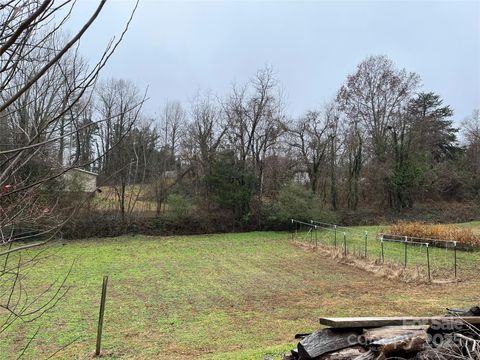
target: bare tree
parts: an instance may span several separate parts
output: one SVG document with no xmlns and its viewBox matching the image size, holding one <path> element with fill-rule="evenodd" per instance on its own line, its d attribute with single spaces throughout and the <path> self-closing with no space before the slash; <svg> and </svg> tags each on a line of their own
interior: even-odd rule
<svg viewBox="0 0 480 360">
<path fill-rule="evenodd" d="M 369 147 L 374 157 L 382 159 L 385 155 L 387 134 L 394 118 L 409 100 L 411 96 L 420 83 L 420 79 L 417 74 L 408 72 L 404 69 L 397 69 L 392 61 L 384 55 L 370 56 L 359 64 L 355 73 L 348 76 L 346 82 L 338 92 L 337 99 L 341 109 L 351 121 L 358 121 L 358 126 L 362 127 L 369 138 Z"/>
<path fill-rule="evenodd" d="M 475 109 L 470 117 L 469 117 L 462 122 L 463 134 L 465 139 L 467 163 L 466 164 L 466 168 L 470 170 L 470 181 L 471 192 L 477 196 L 480 194 L 480 110 Z"/>
<path fill-rule="evenodd" d="M 296 150 L 296 155 L 301 165 L 298 170 L 300 173 L 305 172 L 308 176 L 311 189 L 314 193 L 318 193 L 322 174 L 324 162 L 329 148 L 329 140 L 331 124 L 319 111 L 309 111 L 292 126 L 288 130 L 290 135 L 287 140 L 289 145 Z"/>
<path fill-rule="evenodd" d="M 473 144 L 480 145 L 480 109 L 474 109 L 471 116 L 467 118 L 462 122 L 463 134 L 465 138 L 467 144 Z"/>
<path fill-rule="evenodd" d="M 25 255 L 24 250 L 44 245 L 58 234 L 62 226 L 73 215 L 72 208 L 65 217 L 59 197 L 45 197 L 45 189 L 49 188 L 74 166 L 87 166 L 89 162 L 80 164 L 79 158 L 64 164 L 65 139 L 69 139 L 94 124 L 79 121 L 79 117 L 87 103 L 86 99 L 100 72 L 114 52 L 128 27 L 129 21 L 118 40 L 110 42 L 93 66 L 84 66 L 78 55 L 78 45 L 80 40 L 98 16 L 105 4 L 105 0 L 100 1 L 97 8 L 79 30 L 66 40 L 63 34 L 64 23 L 74 11 L 75 0 L 57 2 L 50 0 L 9 0 L 0 5 L 0 127 L 7 132 L 10 141 L 3 136 L 0 151 L 0 254 L 3 264 L 0 270 L 0 307 L 4 310 L 0 316 L 0 335 L 17 321 L 31 322 L 53 307 L 67 292 L 66 277 L 39 293 L 34 292 L 27 296 L 24 281 L 29 268 L 34 266 L 42 257 L 42 249 L 32 256 Z M 39 239 L 32 242 L 19 244 L 17 241 Z M 30 344 L 32 339 L 27 339 L 25 349 Z"/>
<path fill-rule="evenodd" d="M 404 69 L 397 69 L 392 61 L 384 55 L 368 57 L 358 65 L 356 72 L 348 76 L 346 81 L 337 94 L 337 101 L 341 110 L 350 124 L 348 143 L 348 189 L 349 206 L 354 209 L 358 205 L 360 173 L 365 164 L 375 176 L 370 178 L 373 193 L 383 192 L 385 196 L 389 196 L 390 169 L 388 163 L 390 159 L 389 153 L 390 131 L 395 124 L 395 120 L 400 118 L 421 80 L 417 74 L 408 72 Z"/>
<path fill-rule="evenodd" d="M 230 145 L 239 155 L 239 160 L 245 171 L 253 171 L 256 180 L 255 193 L 261 196 L 263 192 L 263 182 L 264 160 L 270 150 L 275 144 L 282 131 L 281 121 L 283 117 L 282 98 L 280 90 L 272 68 L 267 67 L 258 71 L 251 81 L 244 87 L 233 87 L 232 93 L 225 103 L 224 107 L 228 122 L 229 130 L 227 134 Z"/>
<path fill-rule="evenodd" d="M 210 94 L 204 96 L 197 95 L 192 102 L 191 107 L 191 122 L 189 128 L 189 148 L 193 150 L 192 157 L 193 161 L 198 164 L 199 176 L 209 176 L 213 160 L 222 144 L 227 128 L 223 116 L 221 108 L 214 102 Z"/>
<path fill-rule="evenodd" d="M 173 162 L 178 154 L 179 146 L 184 135 L 184 131 L 186 123 L 186 113 L 182 106 L 179 102 L 175 101 L 176 102 L 168 102 L 164 107 L 161 113 L 160 124 L 160 134 L 161 146 L 168 149 L 170 152 L 170 157 Z"/>
<path fill-rule="evenodd" d="M 102 157 L 99 167 L 103 183 L 111 186 L 115 193 L 122 222 L 126 223 L 127 215 L 132 213 L 135 204 L 141 191 L 140 187 L 135 188 L 133 185 L 141 183 L 145 180 L 148 159 L 156 140 L 148 132 L 149 126 L 133 129 L 140 116 L 141 106 L 145 99 L 140 93 L 137 87 L 131 81 L 112 79 L 100 84 L 96 91 L 98 116 L 106 121 L 99 121 L 97 141 L 100 143 L 99 147 L 102 154 L 106 155 Z"/>
<path fill-rule="evenodd" d="M 339 140 L 339 136 L 343 129 L 343 125 L 340 121 L 340 118 L 337 106 L 335 102 L 331 101 L 325 105 L 324 111 L 326 120 L 329 125 L 328 135 L 330 144 L 329 154 L 330 170 L 330 205 L 333 210 L 337 210 L 338 204 L 338 191 L 337 178 L 338 158 L 337 154 L 341 151 L 343 144 Z"/>
<path fill-rule="evenodd" d="M 186 112 L 180 102 L 175 101 L 173 102 L 167 102 L 160 112 L 160 116 L 156 120 L 156 147 L 157 153 L 151 164 L 153 175 L 150 180 L 156 205 L 156 216 L 160 216 L 168 197 L 170 191 L 181 177 L 176 171 L 179 167 L 180 148 L 186 133 Z"/>
</svg>

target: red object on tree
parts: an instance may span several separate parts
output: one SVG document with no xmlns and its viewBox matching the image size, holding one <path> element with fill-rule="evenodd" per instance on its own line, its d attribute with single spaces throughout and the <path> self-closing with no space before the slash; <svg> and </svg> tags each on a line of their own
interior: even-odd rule
<svg viewBox="0 0 480 360">
<path fill-rule="evenodd" d="M 9 184 L 7 184 L 2 187 L 2 193 L 6 194 L 7 193 L 15 189 L 15 185 Z"/>
</svg>

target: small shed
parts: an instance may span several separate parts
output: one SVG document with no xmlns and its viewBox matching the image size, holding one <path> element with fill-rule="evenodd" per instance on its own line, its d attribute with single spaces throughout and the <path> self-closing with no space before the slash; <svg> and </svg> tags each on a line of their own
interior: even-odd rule
<svg viewBox="0 0 480 360">
<path fill-rule="evenodd" d="M 65 187 L 65 191 L 78 192 L 94 192 L 97 188 L 97 178 L 98 174 L 93 172 L 78 168 L 73 168 L 69 170 L 64 174 Z"/>
</svg>

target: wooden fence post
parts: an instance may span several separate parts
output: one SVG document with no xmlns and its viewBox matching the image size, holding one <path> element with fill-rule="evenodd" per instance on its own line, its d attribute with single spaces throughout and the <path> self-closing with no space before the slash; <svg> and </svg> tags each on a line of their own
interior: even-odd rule
<svg viewBox="0 0 480 360">
<path fill-rule="evenodd" d="M 99 356 L 101 352 L 101 343 L 103 327 L 104 315 L 106 299 L 107 288 L 108 282 L 108 276 L 104 276 L 103 278 L 102 289 L 100 305 L 99 316 L 97 332 L 96 348 L 95 355 Z"/>
</svg>

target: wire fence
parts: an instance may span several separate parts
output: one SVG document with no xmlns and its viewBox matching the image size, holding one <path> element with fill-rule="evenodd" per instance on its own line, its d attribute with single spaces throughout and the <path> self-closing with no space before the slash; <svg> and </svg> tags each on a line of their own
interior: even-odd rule
<svg viewBox="0 0 480 360">
<path fill-rule="evenodd" d="M 457 241 L 443 241 L 435 239 L 420 238 L 382 233 L 371 234 L 367 231 L 362 231 L 357 229 L 314 220 L 308 222 L 291 219 L 291 239 L 299 241 L 307 241 L 316 246 L 324 246 L 335 250 L 343 256 L 352 256 L 374 261 L 379 264 L 395 264 L 401 267 L 413 269 L 426 276 L 430 280 L 453 280 L 458 277 L 459 253 L 465 253 Z"/>
</svg>

